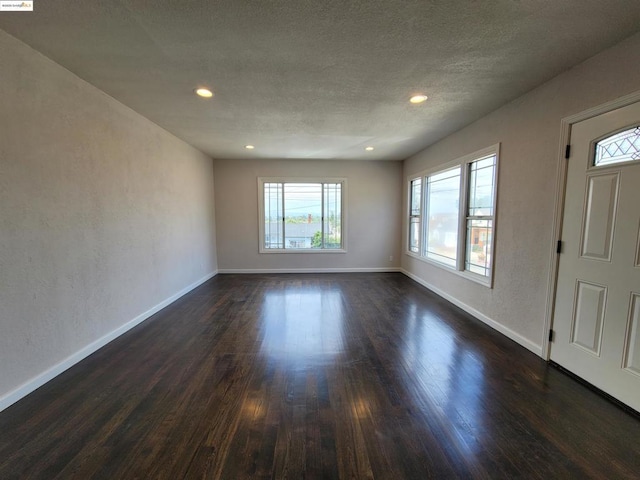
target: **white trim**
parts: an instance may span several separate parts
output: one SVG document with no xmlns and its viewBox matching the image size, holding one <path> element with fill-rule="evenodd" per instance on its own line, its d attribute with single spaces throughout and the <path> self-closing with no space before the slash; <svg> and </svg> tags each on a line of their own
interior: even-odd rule
<svg viewBox="0 0 640 480">
<path fill-rule="evenodd" d="M 217 273 L 224 274 L 260 274 L 283 273 L 379 273 L 400 272 L 402 271 L 400 267 L 378 267 L 366 268 L 357 267 L 353 268 L 293 268 L 271 269 L 219 269 Z"/>
<path fill-rule="evenodd" d="M 347 198 L 348 190 L 346 177 L 257 177 L 258 191 L 258 250 L 259 254 L 281 254 L 304 253 L 347 253 L 347 227 L 348 223 L 347 214 Z M 283 183 L 282 199 L 283 203 L 282 208 L 285 215 L 284 206 L 285 199 L 284 192 L 284 183 L 316 183 L 322 185 L 330 183 L 337 183 L 341 184 L 341 203 L 340 207 L 341 219 L 341 249 L 305 249 L 283 248 L 279 249 L 265 248 L 264 243 L 265 234 L 264 227 L 265 223 L 264 214 L 264 183 Z M 322 216 L 324 220 L 324 188 L 322 188 Z"/>
<path fill-rule="evenodd" d="M 550 248 L 545 315 L 542 339 L 542 357 L 549 361 L 551 352 L 551 345 L 548 339 L 548 332 L 553 326 L 553 315 L 555 306 L 559 260 L 559 255 L 556 251 L 557 243 L 561 235 L 564 210 L 564 199 L 566 187 L 567 163 L 564 157 L 566 145 L 570 145 L 571 139 L 571 128 L 574 124 L 640 101 L 640 91 L 638 91 L 573 115 L 563 118 L 560 125 L 561 130 L 556 178 L 555 201 L 556 206 L 553 219 L 553 233 Z"/>
<path fill-rule="evenodd" d="M 543 355 L 542 347 L 538 345 L 514 331 L 480 312 L 422 279 L 416 275 L 411 273 L 404 269 L 399 270 L 405 275 L 429 290 L 460 308 L 497 331 L 514 341 L 535 354 L 539 356 Z"/>
<path fill-rule="evenodd" d="M 564 118 L 562 121 L 568 124 L 572 124 L 595 117 L 602 114 L 627 106 L 640 101 L 640 91 L 638 91 L 609 102 L 604 103 L 584 111 Z"/>
<path fill-rule="evenodd" d="M 459 165 L 472 163 L 473 161 L 494 155 L 499 156 L 499 152 L 501 143 L 499 142 L 490 146 L 480 149 L 476 151 L 434 166 L 427 168 L 406 176 L 406 180 L 410 181 L 412 179 L 428 176 L 449 170 Z"/>
<path fill-rule="evenodd" d="M 487 277 L 477 274 L 467 270 L 459 270 L 455 267 L 446 264 L 430 258 L 421 256 L 413 252 L 404 252 L 404 254 L 416 260 L 441 269 L 445 271 L 479 284 L 485 287 L 492 288 L 492 284 L 488 283 Z"/>
<path fill-rule="evenodd" d="M 265 249 L 258 253 L 281 254 L 342 254 L 349 253 L 344 249 L 314 249 L 310 248 L 306 249 L 301 249 L 289 248 L 287 249 Z"/>
<path fill-rule="evenodd" d="M 86 346 L 57 364 L 38 375 L 0 398 L 0 411 L 7 408 L 68 369 L 78 363 L 110 342 L 150 317 L 189 292 L 217 275 L 219 271 L 214 271 L 168 298 L 114 330 Z"/>
<path fill-rule="evenodd" d="M 403 219 L 403 239 L 406 235 L 403 249 L 405 254 L 414 258 L 455 274 L 488 288 L 493 289 L 496 251 L 498 207 L 498 191 L 501 142 L 494 144 L 445 163 L 425 169 L 410 175 L 406 175 L 404 187 L 408 190 L 405 201 Z M 429 177 L 451 170 L 460 167 L 460 179 L 458 225 L 457 257 L 455 266 L 451 266 L 427 256 L 423 256 L 424 243 L 427 236 L 427 224 L 425 220 L 427 199 L 428 194 L 427 187 Z M 469 176 L 470 164 L 487 158 L 495 156 L 493 198 L 492 235 L 490 261 L 490 276 L 485 276 L 466 269 L 466 262 L 468 210 L 468 199 L 470 191 Z M 410 234 L 411 182 L 417 179 L 422 179 L 420 214 L 421 226 L 419 253 L 410 251 L 409 242 Z"/>
<path fill-rule="evenodd" d="M 542 335 L 542 347 L 543 357 L 546 361 L 550 359 L 550 344 L 548 336 L 548 332 L 552 327 L 552 319 L 555 300 L 559 255 L 557 252 L 557 243 L 561 235 L 562 222 L 564 210 L 564 194 L 568 164 L 565 154 L 566 145 L 570 145 L 570 130 L 571 124 L 567 122 L 567 119 L 561 119 L 561 131 L 557 165 L 555 197 L 556 208 L 554 212 L 553 221 L 552 242 L 551 242 L 549 259 L 549 275 L 547 284 L 547 288 L 544 324 Z"/>
</svg>

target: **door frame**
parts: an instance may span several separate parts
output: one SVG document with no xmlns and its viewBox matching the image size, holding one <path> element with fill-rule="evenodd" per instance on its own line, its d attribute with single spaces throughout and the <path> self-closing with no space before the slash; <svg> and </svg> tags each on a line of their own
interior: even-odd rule
<svg viewBox="0 0 640 480">
<path fill-rule="evenodd" d="M 557 164 L 555 198 L 555 209 L 553 219 L 552 241 L 550 247 L 549 264 L 547 288 L 547 298 L 542 343 L 542 357 L 549 362 L 551 353 L 551 343 L 549 339 L 549 332 L 553 327 L 556 298 L 559 261 L 560 255 L 557 251 L 557 243 L 561 238 L 565 201 L 568 161 L 565 157 L 566 147 L 571 144 L 571 129 L 574 124 L 640 101 L 640 90 L 630 94 L 570 116 L 561 119 L 561 130 Z"/>
</svg>

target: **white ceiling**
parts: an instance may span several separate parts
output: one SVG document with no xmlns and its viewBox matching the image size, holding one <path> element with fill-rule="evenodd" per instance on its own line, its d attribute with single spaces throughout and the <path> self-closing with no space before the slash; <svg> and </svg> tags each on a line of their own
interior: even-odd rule
<svg viewBox="0 0 640 480">
<path fill-rule="evenodd" d="M 0 27 L 133 109 L 214 158 L 244 158 L 403 159 L 477 119 L 576 64 L 640 30 L 640 1 L 634 0 L 236 0 L 34 0 L 34 12 L 0 12 Z M 206 101 L 193 95 L 194 87 L 208 85 L 215 91 L 215 98 Z M 430 99 L 420 106 L 409 105 L 409 95 L 424 91 Z M 246 143 L 256 145 L 255 151 L 245 150 Z M 367 145 L 375 146 L 374 152 L 364 152 Z"/>
</svg>

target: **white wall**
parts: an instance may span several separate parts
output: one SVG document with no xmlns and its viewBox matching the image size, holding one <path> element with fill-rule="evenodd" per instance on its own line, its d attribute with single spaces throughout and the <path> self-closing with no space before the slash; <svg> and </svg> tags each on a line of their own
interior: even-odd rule
<svg viewBox="0 0 640 480">
<path fill-rule="evenodd" d="M 290 160 L 214 160 L 216 199 L 217 242 L 220 271 L 286 271 L 310 269 L 353 270 L 374 270 L 397 269 L 399 265 L 401 220 L 402 170 L 401 162 Z M 346 235 L 348 252 L 344 254 L 306 253 L 287 254 L 259 253 L 258 228 L 258 177 L 324 177 L 347 177 L 347 230 Z"/>
<path fill-rule="evenodd" d="M 116 335 L 144 317 L 146 313 L 216 272 L 213 166 L 212 160 L 2 31 L 0 33 L 0 410 Z"/>
<path fill-rule="evenodd" d="M 541 353 L 552 243 L 553 223 L 561 119 L 633 92 L 640 88 L 640 69 L 639 64 L 640 38 L 639 34 L 594 57 L 405 161 L 404 174 L 406 180 L 407 176 L 500 142 L 501 148 L 499 177 L 495 275 L 495 284 L 492 290 L 403 254 L 402 267 L 417 279 L 462 304 L 532 350 Z M 404 218 L 408 214 L 404 205 Z M 406 245 L 406 233 L 402 241 Z"/>
</svg>

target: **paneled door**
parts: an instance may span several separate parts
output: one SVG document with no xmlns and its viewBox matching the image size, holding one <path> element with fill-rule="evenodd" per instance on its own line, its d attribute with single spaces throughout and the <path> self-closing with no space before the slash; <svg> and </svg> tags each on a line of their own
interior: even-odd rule
<svg viewBox="0 0 640 480">
<path fill-rule="evenodd" d="M 562 250 L 560 256 L 553 326 L 555 333 L 551 348 L 551 359 L 634 409 L 640 412 L 640 103 L 636 103 L 574 124 L 571 131 L 571 153 L 568 166 L 562 232 Z"/>
</svg>

